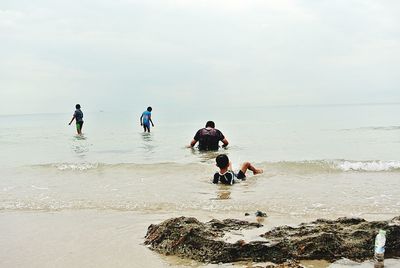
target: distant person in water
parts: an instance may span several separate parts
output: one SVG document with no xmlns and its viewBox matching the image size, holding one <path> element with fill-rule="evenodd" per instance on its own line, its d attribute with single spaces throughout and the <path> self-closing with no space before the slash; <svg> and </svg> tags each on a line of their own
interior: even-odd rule
<svg viewBox="0 0 400 268">
<path fill-rule="evenodd" d="M 75 109 L 76 107 L 76 109 L 70 122 L 69 121 L 69 126 L 75 119 L 76 123 L 76 129 L 78 134 L 81 135 L 82 133 L 82 129 L 84 121 L 83 120 L 83 111 L 82 113 L 80 104 L 76 104 Z"/>
<path fill-rule="evenodd" d="M 255 176 L 257 174 L 263 173 L 263 171 L 264 170 L 255 168 L 251 163 L 247 162 L 243 163 L 240 170 L 236 173 L 232 171 L 232 166 L 227 155 L 223 154 L 221 154 L 216 157 L 216 164 L 219 169 L 219 172 L 214 173 L 213 181 L 211 181 L 215 184 L 221 183 L 222 184 L 232 185 L 236 182 L 247 179 L 246 178 L 246 174 L 245 176 L 247 170 L 251 170 Z"/>
<path fill-rule="evenodd" d="M 194 147 L 197 142 L 199 142 L 198 146 L 199 150 L 218 150 L 219 148 L 219 140 L 223 143 L 222 147 L 225 148 L 229 143 L 221 131 L 215 128 L 215 123 L 212 121 L 208 121 L 205 126 L 205 128 L 203 128 L 197 131 L 192 141 L 191 142 L 189 147 Z"/>
<path fill-rule="evenodd" d="M 148 107 L 146 111 L 143 112 L 140 118 L 140 123 L 142 127 L 143 125 L 144 131 L 145 132 L 150 132 L 150 122 L 153 127 L 154 127 L 153 120 L 152 122 L 151 115 L 152 107 Z"/>
</svg>

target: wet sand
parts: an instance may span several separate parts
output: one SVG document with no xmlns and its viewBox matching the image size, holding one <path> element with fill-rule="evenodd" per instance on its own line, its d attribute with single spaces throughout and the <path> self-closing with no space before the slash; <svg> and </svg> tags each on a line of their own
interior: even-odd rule
<svg viewBox="0 0 400 268">
<path fill-rule="evenodd" d="M 231 267 L 232 264 L 217 265 L 213 264 L 202 264 L 194 261 L 160 255 L 152 251 L 143 245 L 143 239 L 149 224 L 159 222 L 170 217 L 179 216 L 168 214 L 154 214 L 130 212 L 84 210 L 80 211 L 40 212 L 1 212 L 0 217 L 0 226 L 2 233 L 0 240 L 0 267 L 156 267 Z M 241 238 L 249 241 L 256 239 L 259 233 L 273 226 L 284 224 L 288 222 L 287 218 L 277 215 L 271 215 L 263 221 L 264 227 L 253 231 L 245 232 Z M 349 262 L 340 261 L 339 263 L 331 265 L 324 261 L 303 261 L 307 267 L 321 268 L 328 267 L 371 267 L 371 262 L 366 262 L 359 266 L 354 266 Z M 399 267 L 400 260 L 386 260 L 386 267 Z M 253 263 L 242 262 L 234 264 L 239 267 L 252 267 Z M 255 216 L 242 216 L 243 219 L 256 220 Z M 300 222 L 293 217 L 290 221 L 293 225 Z M 237 236 L 225 238 L 235 240 Z M 208 217 L 199 218 L 203 220 L 209 220 Z"/>
</svg>

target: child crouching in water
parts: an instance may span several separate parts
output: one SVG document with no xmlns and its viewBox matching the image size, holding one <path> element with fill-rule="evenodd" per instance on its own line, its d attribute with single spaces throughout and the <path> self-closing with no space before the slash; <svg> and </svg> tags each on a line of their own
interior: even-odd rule
<svg viewBox="0 0 400 268">
<path fill-rule="evenodd" d="M 213 183 L 215 184 L 220 183 L 225 184 L 232 185 L 239 180 L 245 180 L 246 176 L 245 174 L 248 169 L 252 171 L 254 175 L 262 173 L 263 171 L 262 169 L 258 169 L 254 167 L 251 163 L 247 162 L 243 163 L 241 167 L 241 168 L 237 174 L 232 171 L 231 163 L 229 160 L 228 156 L 224 154 L 221 154 L 216 157 L 216 164 L 217 166 L 220 170 L 214 174 Z"/>
</svg>

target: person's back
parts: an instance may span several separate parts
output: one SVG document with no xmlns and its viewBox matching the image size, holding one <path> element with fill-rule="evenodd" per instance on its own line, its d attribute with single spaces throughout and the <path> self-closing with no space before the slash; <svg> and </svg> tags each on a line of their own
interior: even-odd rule
<svg viewBox="0 0 400 268">
<path fill-rule="evenodd" d="M 80 104 L 76 104 L 75 107 L 76 109 L 70 122 L 69 123 L 70 126 L 74 119 L 76 122 L 76 126 L 77 132 L 78 134 L 82 134 L 82 130 L 83 122 L 83 111 L 82 113 L 81 108 Z"/>
<path fill-rule="evenodd" d="M 209 128 L 204 128 L 199 130 L 195 137 L 199 142 L 199 147 L 198 145 L 199 150 L 218 150 L 219 148 L 219 141 L 224 139 L 224 137 L 222 133 L 217 129 L 207 127 Z"/>
<path fill-rule="evenodd" d="M 230 170 L 229 170 L 224 173 L 217 172 L 214 174 L 212 182 L 215 184 L 222 183 L 220 184 L 232 185 L 238 181 L 238 180 L 234 172 Z"/>
<path fill-rule="evenodd" d="M 150 121 L 149 120 L 151 117 L 151 112 L 146 110 L 146 112 L 145 110 L 142 114 L 143 118 L 143 124 L 145 125 L 149 125 Z"/>
<path fill-rule="evenodd" d="M 212 121 L 208 121 L 206 124 L 205 128 L 203 128 L 197 131 L 194 137 L 189 146 L 189 147 L 193 148 L 198 141 L 199 143 L 198 149 L 203 151 L 208 150 L 218 150 L 219 148 L 219 142 L 220 140 L 223 144 L 224 149 L 229 143 L 220 130 L 216 129 L 215 128 L 215 123 Z"/>
<path fill-rule="evenodd" d="M 81 123 L 79 122 L 83 122 L 83 113 L 80 108 L 79 108 L 75 110 L 74 114 L 76 122 Z"/>
</svg>

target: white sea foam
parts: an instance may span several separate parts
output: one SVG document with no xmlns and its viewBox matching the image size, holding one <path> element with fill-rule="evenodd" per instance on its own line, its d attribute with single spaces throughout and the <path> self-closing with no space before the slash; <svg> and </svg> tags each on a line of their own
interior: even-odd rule
<svg viewBox="0 0 400 268">
<path fill-rule="evenodd" d="M 371 172 L 388 171 L 392 171 L 400 169 L 400 161 L 348 161 L 342 160 L 344 161 L 337 161 L 333 164 L 341 170 L 346 171 L 364 171 Z"/>
<path fill-rule="evenodd" d="M 57 164 L 56 164 L 51 165 L 55 167 L 59 170 L 77 170 L 82 171 L 91 169 L 95 169 L 100 165 L 97 163 L 59 163 Z"/>
<path fill-rule="evenodd" d="M 295 173 L 300 172 L 312 173 L 319 172 L 323 173 L 328 172 L 349 172 L 353 171 L 364 172 L 389 172 L 400 171 L 400 161 L 390 161 L 376 160 L 368 161 L 346 160 L 308 160 L 304 161 L 293 161 L 271 162 L 264 162 L 263 165 L 270 170 L 273 169 L 283 172 Z M 119 163 L 115 164 L 82 162 L 83 163 L 58 163 L 39 165 L 46 168 L 51 167 L 63 171 L 85 171 L 99 168 L 110 169 L 134 169 L 140 166 L 146 166 L 150 169 L 162 169 L 162 170 L 183 166 L 187 169 L 193 169 L 193 171 L 204 168 L 204 164 L 195 164 L 161 163 L 142 164 L 134 163 Z"/>
<path fill-rule="evenodd" d="M 304 173 L 349 172 L 355 171 L 360 172 L 391 172 L 400 171 L 400 161 L 386 161 L 378 160 L 368 161 L 346 160 L 309 160 L 305 161 L 292 161 L 272 162 L 268 162 L 264 163 L 266 169 L 268 168 L 269 170 L 273 169 L 280 172 L 289 173 L 295 173 L 299 174 Z"/>
</svg>

